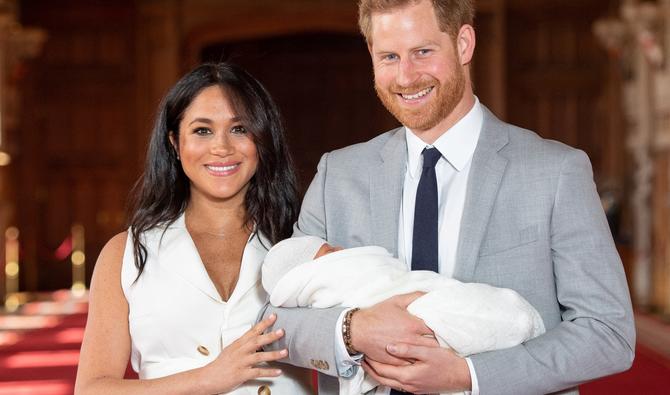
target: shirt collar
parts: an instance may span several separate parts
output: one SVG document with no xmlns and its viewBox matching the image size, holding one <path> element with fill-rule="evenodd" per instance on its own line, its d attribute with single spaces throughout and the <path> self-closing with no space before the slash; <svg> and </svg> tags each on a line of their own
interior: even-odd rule
<svg viewBox="0 0 670 395">
<path fill-rule="evenodd" d="M 457 171 L 461 171 L 468 163 L 471 159 L 474 153 L 481 130 L 483 122 L 483 112 L 482 107 L 477 97 L 475 97 L 475 103 L 469 112 L 454 125 L 439 137 L 432 146 L 438 149 L 443 156 L 440 160 L 444 159 Z M 431 147 L 423 141 L 410 129 L 406 127 L 407 132 L 406 137 L 408 152 L 408 167 L 411 179 L 421 175 L 422 155 L 424 148 Z"/>
</svg>

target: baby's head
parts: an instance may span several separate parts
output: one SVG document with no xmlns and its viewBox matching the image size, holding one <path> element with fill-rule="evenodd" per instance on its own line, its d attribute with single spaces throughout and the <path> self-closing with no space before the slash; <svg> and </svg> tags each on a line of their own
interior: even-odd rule
<svg viewBox="0 0 670 395">
<path fill-rule="evenodd" d="M 281 277 L 297 266 L 311 261 L 320 257 L 342 249 L 341 247 L 333 247 L 324 240 L 320 238 L 311 236 L 305 236 L 291 238 L 281 241 L 271 248 L 266 256 L 262 269 L 262 278 L 263 286 L 269 294 Z"/>
<path fill-rule="evenodd" d="M 317 252 L 313 257 L 313 259 L 316 259 L 328 254 L 342 250 L 344 248 L 338 246 L 334 247 L 329 244 L 325 241 L 321 246 Z"/>
</svg>

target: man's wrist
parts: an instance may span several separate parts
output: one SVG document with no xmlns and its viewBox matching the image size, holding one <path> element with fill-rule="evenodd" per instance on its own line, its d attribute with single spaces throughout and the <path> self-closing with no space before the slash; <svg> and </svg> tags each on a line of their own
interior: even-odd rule
<svg viewBox="0 0 670 395">
<path fill-rule="evenodd" d="M 470 387 L 471 395 L 479 395 L 479 389 L 478 382 L 476 374 L 474 367 L 474 365 L 471 359 L 466 357 L 465 359 L 468 366 L 470 378 L 470 382 L 471 386 Z"/>
<path fill-rule="evenodd" d="M 346 349 L 349 355 L 355 355 L 359 353 L 353 345 L 352 336 L 352 321 L 354 314 L 360 310 L 359 308 L 354 308 L 346 312 L 342 324 L 342 334 L 345 346 Z"/>
<path fill-rule="evenodd" d="M 355 375 L 359 367 L 362 356 L 361 354 L 350 356 L 347 351 L 344 342 L 342 330 L 342 326 L 344 321 L 344 317 L 349 309 L 344 309 L 338 317 L 335 327 L 333 327 L 335 337 L 334 342 L 335 365 L 336 365 L 338 376 L 347 378 Z"/>
<path fill-rule="evenodd" d="M 460 362 L 458 364 L 458 368 L 459 374 L 457 374 L 458 380 L 457 387 L 463 390 L 468 391 L 472 391 L 472 380 L 470 368 L 470 365 L 467 358 L 460 358 Z"/>
</svg>

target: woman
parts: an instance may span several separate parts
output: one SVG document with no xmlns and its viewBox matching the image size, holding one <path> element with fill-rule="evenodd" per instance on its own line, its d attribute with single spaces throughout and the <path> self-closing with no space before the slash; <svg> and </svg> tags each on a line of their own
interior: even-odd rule
<svg viewBox="0 0 670 395">
<path fill-rule="evenodd" d="M 282 371 L 263 363 L 285 358 L 288 351 L 260 352 L 256 350 L 282 337 L 283 331 L 262 334 L 274 321 L 274 316 L 252 327 L 266 298 L 260 282 L 260 266 L 269 246 L 289 236 L 298 208 L 295 177 L 276 106 L 261 84 L 240 68 L 226 64 L 204 64 L 183 77 L 164 98 L 153 131 L 143 178 L 138 187 L 129 230 L 112 238 L 101 252 L 92 278 L 88 321 L 82 347 L 75 391 L 79 393 L 226 393 L 255 394 L 268 391 L 281 394 L 309 393 L 309 376 L 307 372 L 285 365 Z M 123 380 L 129 357 L 141 380 Z"/>
</svg>

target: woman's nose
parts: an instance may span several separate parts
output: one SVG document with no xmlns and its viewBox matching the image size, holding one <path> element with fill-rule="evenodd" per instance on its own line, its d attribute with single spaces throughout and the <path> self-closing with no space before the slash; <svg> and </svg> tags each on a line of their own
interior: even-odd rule
<svg viewBox="0 0 670 395">
<path fill-rule="evenodd" d="M 222 132 L 213 139 L 211 148 L 211 152 L 216 155 L 220 155 L 223 156 L 228 155 L 234 151 L 234 147 L 233 147 L 227 134 Z"/>
</svg>

